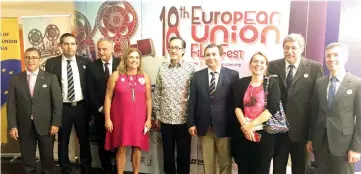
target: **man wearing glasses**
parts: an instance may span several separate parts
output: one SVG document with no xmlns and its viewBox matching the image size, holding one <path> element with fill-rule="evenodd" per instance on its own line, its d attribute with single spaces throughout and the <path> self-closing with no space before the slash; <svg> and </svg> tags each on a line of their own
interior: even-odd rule
<svg viewBox="0 0 361 174">
<path fill-rule="evenodd" d="M 92 160 L 88 135 L 89 119 L 88 112 L 86 108 L 86 102 L 87 97 L 86 88 L 86 79 L 87 67 L 91 62 L 89 58 L 78 56 L 75 55 L 77 47 L 76 43 L 76 39 L 74 35 L 70 33 L 65 33 L 60 38 L 61 47 L 63 54 L 57 57 L 48 59 L 46 62 L 45 67 L 46 71 L 56 74 L 59 80 L 59 83 L 62 88 L 63 104 L 63 109 L 62 126 L 59 131 L 58 139 L 58 155 L 60 168 L 63 174 L 70 174 L 72 170 L 68 155 L 69 147 L 69 140 L 73 124 L 80 144 L 80 160 L 82 173 L 89 173 L 89 169 L 91 168 L 91 162 Z"/>
<path fill-rule="evenodd" d="M 180 37 L 171 37 L 169 44 L 168 51 L 170 58 L 170 62 L 165 62 L 160 66 L 156 80 L 156 85 L 154 97 L 154 110 L 156 115 L 157 121 L 156 120 L 157 125 L 160 129 L 162 137 L 164 160 L 164 170 L 165 174 L 189 174 L 190 168 L 190 155 L 191 137 L 188 133 L 187 122 L 188 101 L 190 92 L 190 83 L 195 70 L 194 66 L 190 63 L 184 61 L 183 58 L 185 52 L 186 44 L 184 40 Z M 175 145 L 177 148 L 177 167 L 175 167 L 175 156 L 174 151 Z"/>
<path fill-rule="evenodd" d="M 8 93 L 7 104 L 7 112 L 9 133 L 11 138 L 15 140 L 19 140 L 22 159 L 24 166 L 24 171 L 28 174 L 36 172 L 36 150 L 37 144 L 39 148 L 42 171 L 43 174 L 47 174 L 52 173 L 53 161 L 53 144 L 54 135 L 58 132 L 62 117 L 62 102 L 61 89 L 58 82 L 57 77 L 53 74 L 44 71 L 39 68 L 41 63 L 41 55 L 40 51 L 34 48 L 30 48 L 25 51 L 25 62 L 26 70 L 12 77 Z"/>
</svg>

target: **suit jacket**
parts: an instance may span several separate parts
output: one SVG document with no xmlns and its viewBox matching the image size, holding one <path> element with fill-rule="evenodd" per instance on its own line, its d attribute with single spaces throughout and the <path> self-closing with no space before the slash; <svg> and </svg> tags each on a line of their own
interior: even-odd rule
<svg viewBox="0 0 361 174">
<path fill-rule="evenodd" d="M 314 87 L 317 79 L 323 77 L 323 68 L 321 64 L 306 58 L 302 57 L 301 61 L 295 74 L 289 89 L 287 89 L 286 80 L 285 59 L 280 59 L 269 62 L 269 70 L 270 74 L 277 74 L 279 77 L 279 84 L 281 92 L 281 97 L 282 103 L 285 109 L 286 116 L 288 120 L 290 125 L 290 129 L 288 132 L 289 139 L 293 142 L 306 142 L 308 137 L 309 126 L 312 106 L 311 102 L 314 90 Z"/>
<path fill-rule="evenodd" d="M 313 111 L 310 129 L 309 139 L 313 142 L 313 147 L 316 153 L 319 148 L 329 148 L 331 153 L 336 156 L 347 156 L 347 152 L 350 150 L 358 152 L 361 152 L 361 79 L 351 74 L 347 74 L 341 83 L 336 93 L 330 109 L 329 110 L 327 99 L 327 89 L 329 81 L 329 76 L 326 76 L 317 80 L 315 88 L 315 94 L 312 101 L 313 105 Z M 324 138 L 325 133 L 327 133 L 329 147 L 322 147 L 322 141 Z"/>
<path fill-rule="evenodd" d="M 239 75 L 237 71 L 222 67 L 220 71 L 219 78 L 217 83 L 215 95 L 212 101 L 210 97 L 209 79 L 208 68 L 202 70 L 195 73 L 191 83 L 190 92 L 190 96 L 188 108 L 188 127 L 196 126 L 197 130 L 198 136 L 204 136 L 208 129 L 210 125 L 210 121 L 212 120 L 213 129 L 217 137 L 226 137 L 230 136 L 229 131 L 229 127 L 230 119 L 233 115 L 231 107 L 231 85 L 235 80 L 239 79 Z"/>
<path fill-rule="evenodd" d="M 87 89 L 90 107 L 94 112 L 98 113 L 98 109 L 103 106 L 104 102 L 107 84 L 107 80 L 105 76 L 103 63 L 102 63 L 101 59 L 96 59 L 93 63 L 89 64 L 88 68 L 87 79 Z M 120 60 L 116 58 L 113 58 L 112 67 L 112 72 L 116 71 L 117 67 L 119 64 Z"/>
<path fill-rule="evenodd" d="M 86 91 L 87 91 L 86 84 L 86 78 L 87 68 L 88 66 L 91 62 L 92 61 L 88 58 L 80 56 L 76 56 L 76 60 L 78 68 L 80 80 L 81 87 L 82 89 L 82 93 L 85 101 L 87 102 L 87 98 Z M 49 72 L 54 73 L 57 77 L 60 85 L 62 88 L 62 81 L 61 83 L 62 75 L 62 55 L 56 57 L 48 59 L 46 62 L 45 66 L 45 70 Z"/>
<path fill-rule="evenodd" d="M 8 95 L 7 104 L 7 108 L 8 126 L 9 130 L 13 128 L 17 128 L 19 133 L 20 137 L 30 132 L 31 124 L 32 126 L 31 116 L 32 114 L 36 130 L 40 135 L 44 135 L 49 134 L 50 126 L 61 126 L 62 112 L 62 95 L 60 87 L 58 83 L 57 77 L 53 74 L 39 70 L 34 88 L 33 97 L 31 96 L 30 91 L 28 84 L 26 70 L 16 75 L 11 79 L 10 84 Z"/>
</svg>

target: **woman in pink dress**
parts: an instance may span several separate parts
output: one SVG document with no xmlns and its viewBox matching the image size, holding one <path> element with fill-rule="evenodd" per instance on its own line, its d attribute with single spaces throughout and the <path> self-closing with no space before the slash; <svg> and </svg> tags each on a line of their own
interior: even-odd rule
<svg viewBox="0 0 361 174">
<path fill-rule="evenodd" d="M 109 150 L 117 148 L 116 158 L 116 162 L 118 174 L 123 174 L 126 161 L 126 146 L 132 146 L 132 161 L 133 171 L 135 174 L 139 173 L 140 162 L 141 158 L 141 150 L 148 151 L 149 147 L 149 141 L 147 133 L 151 126 L 151 114 L 152 110 L 151 91 L 151 84 L 149 76 L 142 71 L 141 64 L 141 55 L 139 50 L 135 48 L 130 48 L 125 53 L 119 64 L 118 70 L 111 75 L 108 82 L 104 106 L 106 134 L 105 149 Z"/>
</svg>

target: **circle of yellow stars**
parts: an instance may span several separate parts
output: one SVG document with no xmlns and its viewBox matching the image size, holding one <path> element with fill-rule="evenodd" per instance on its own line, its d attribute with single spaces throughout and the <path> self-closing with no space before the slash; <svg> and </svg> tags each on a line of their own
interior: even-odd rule
<svg viewBox="0 0 361 174">
<path fill-rule="evenodd" d="M 3 73 L 6 73 L 7 70 L 4 68 L 0 71 Z M 8 73 L 9 75 L 13 75 L 14 73 L 14 71 L 9 71 Z M 7 95 L 8 93 L 7 89 L 5 92 L 4 90 L 4 95 Z"/>
</svg>

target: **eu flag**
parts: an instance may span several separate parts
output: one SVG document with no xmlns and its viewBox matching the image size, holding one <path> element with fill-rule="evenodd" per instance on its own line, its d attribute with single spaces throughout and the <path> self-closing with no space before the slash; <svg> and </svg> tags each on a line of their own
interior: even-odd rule
<svg viewBox="0 0 361 174">
<path fill-rule="evenodd" d="M 13 75 L 18 73 L 22 70 L 21 51 L 20 46 L 19 35 L 18 18 L 1 18 L 1 28 L 0 37 L 1 43 L 0 47 L 1 53 L 1 108 L 1 143 L 7 143 L 8 134 L 7 127 L 7 119 L 6 104 L 8 93 L 9 84 L 10 80 Z"/>
</svg>

